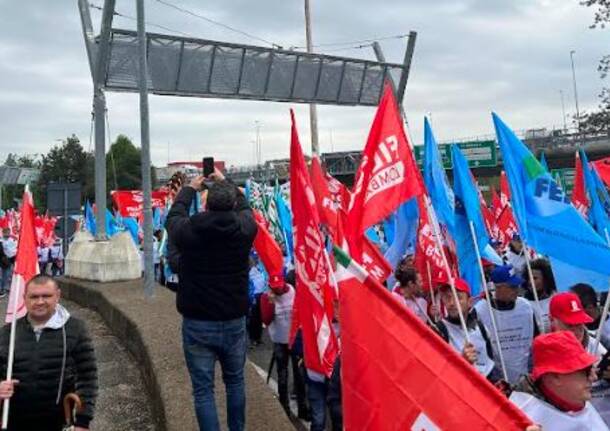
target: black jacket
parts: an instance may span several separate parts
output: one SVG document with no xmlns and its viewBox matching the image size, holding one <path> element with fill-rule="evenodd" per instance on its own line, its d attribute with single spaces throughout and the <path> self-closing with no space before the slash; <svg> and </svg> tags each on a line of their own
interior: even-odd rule
<svg viewBox="0 0 610 431">
<path fill-rule="evenodd" d="M 184 187 L 176 197 L 167 217 L 166 226 L 170 239 L 180 251 L 179 276 L 179 285 L 177 293 L 177 309 L 184 317 L 192 319 L 219 321 L 235 319 L 246 315 L 248 310 L 248 289 L 249 255 L 257 230 L 252 211 L 243 196 L 239 191 L 235 211 L 208 211 L 190 216 L 188 212 L 196 192 L 192 187 Z"/>
<path fill-rule="evenodd" d="M 87 428 L 93 416 L 98 387 L 97 382 L 97 370 L 93 345 L 83 321 L 71 316 L 61 329 L 44 328 L 38 341 L 27 317 L 17 320 L 13 378 L 19 380 L 10 404 L 9 424 L 13 430 L 21 427 L 13 428 L 16 424 L 31 423 L 47 423 L 63 416 L 63 398 L 66 393 L 77 392 L 84 404 L 85 410 L 76 416 L 76 425 Z M 6 377 L 6 372 L 10 332 L 10 323 L 0 330 L 0 372 Z M 64 373 L 59 405 L 57 403 L 58 390 L 62 376 L 62 365 L 66 351 Z"/>
</svg>

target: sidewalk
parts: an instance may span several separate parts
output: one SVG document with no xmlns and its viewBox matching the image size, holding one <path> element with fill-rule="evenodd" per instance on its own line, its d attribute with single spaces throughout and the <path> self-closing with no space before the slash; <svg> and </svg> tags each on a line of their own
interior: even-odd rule
<svg viewBox="0 0 610 431">
<path fill-rule="evenodd" d="M 180 317 L 176 310 L 174 294 L 161 286 L 157 286 L 154 298 L 145 298 L 141 280 L 104 284 L 71 279 L 60 279 L 62 294 L 65 298 L 98 312 L 112 331 L 123 343 L 136 359 L 143 373 L 156 421 L 160 430 L 177 431 L 197 430 L 192 398 L 190 380 L 184 361 L 180 331 Z M 282 431 L 294 429 L 277 400 L 248 361 L 245 369 L 246 381 L 247 413 L 246 425 L 248 430 Z M 218 369 L 216 376 L 216 400 L 219 419 L 225 430 L 226 414 L 224 385 Z"/>
</svg>

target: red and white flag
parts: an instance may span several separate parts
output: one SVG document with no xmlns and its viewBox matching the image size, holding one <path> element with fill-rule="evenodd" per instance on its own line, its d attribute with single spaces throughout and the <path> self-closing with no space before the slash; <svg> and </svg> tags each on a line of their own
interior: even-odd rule
<svg viewBox="0 0 610 431">
<path fill-rule="evenodd" d="M 5 322 L 10 323 L 13 319 L 23 317 L 26 313 L 24 298 L 25 284 L 32 278 L 39 273 L 36 236 L 34 224 L 34 207 L 32 195 L 27 187 L 23 196 L 19 239 L 7 310 Z M 16 305 L 16 313 L 13 312 Z"/>
<path fill-rule="evenodd" d="M 275 287 L 280 285 L 283 281 L 283 273 L 284 261 L 282 252 L 280 247 L 273 236 L 268 230 L 267 223 L 262 214 L 254 208 L 253 213 L 258 229 L 257 233 L 254 240 L 253 246 L 259 256 L 262 263 L 269 276 L 269 285 Z"/>
<path fill-rule="evenodd" d="M 303 338 L 305 368 L 329 377 L 332 373 L 333 366 L 338 353 L 338 341 L 332 326 L 334 289 L 331 283 L 331 270 L 324 246 L 324 240 L 319 228 L 319 217 L 314 194 L 299 140 L 293 111 L 291 110 L 292 127 L 290 157 L 290 195 L 293 214 L 293 227 L 295 270 L 297 287 L 294 305 L 292 328 L 291 333 L 294 334 L 297 327 L 301 328 Z"/>
<path fill-rule="evenodd" d="M 348 220 L 346 231 L 351 252 L 361 247 L 360 239 L 367 228 L 386 218 L 407 200 L 422 193 L 423 185 L 410 145 L 405 134 L 401 116 L 391 87 L 386 85 L 373 122 L 355 179 L 355 183 L 348 213 Z"/>
<path fill-rule="evenodd" d="M 586 192 L 583 171 L 582 163 L 578 151 L 576 151 L 575 162 L 575 168 L 574 187 L 572 193 L 571 201 L 574 206 L 581 215 L 587 220 L 587 216 L 589 208 L 589 204 Z"/>
<path fill-rule="evenodd" d="M 531 421 L 454 349 L 413 314 L 404 311 L 404 307 L 390 292 L 377 282 L 360 266 L 342 251 L 335 249 L 335 256 L 343 271 L 338 271 L 342 349 L 341 362 L 342 396 L 344 426 L 346 431 L 399 430 L 481 430 L 524 431 Z"/>
<path fill-rule="evenodd" d="M 342 207 L 342 202 L 337 198 L 341 196 L 340 193 L 331 193 L 330 186 L 326 175 L 322 168 L 319 156 L 313 155 L 310 168 L 312 186 L 316 199 L 316 203 L 321 222 L 327 226 L 333 235 L 336 231 L 339 214 L 339 211 Z"/>
</svg>

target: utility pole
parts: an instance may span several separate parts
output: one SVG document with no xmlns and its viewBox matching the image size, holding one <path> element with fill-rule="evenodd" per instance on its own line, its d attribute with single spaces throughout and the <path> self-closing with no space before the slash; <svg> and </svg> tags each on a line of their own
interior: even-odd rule
<svg viewBox="0 0 610 431">
<path fill-rule="evenodd" d="M 318 126 L 317 123 L 317 106 L 313 103 L 309 105 L 310 111 L 310 125 L 311 141 L 312 155 L 319 154 Z M 304 0 L 305 4 L 305 13 L 306 35 L 306 40 L 307 52 L 309 53 L 313 52 L 313 48 L 311 28 L 310 5 L 309 0 Z"/>
<path fill-rule="evenodd" d="M 143 228 L 144 238 L 143 242 L 144 260 L 144 286 L 146 295 L 152 297 L 154 293 L 154 287 L 155 283 L 154 274 L 153 251 L 153 228 L 152 205 L 151 167 L 150 152 L 150 138 L 149 121 L 147 56 L 147 48 L 145 27 L 144 6 L 144 0 L 137 0 L 136 4 L 137 8 L 138 56 L 139 58 L 139 85 L 141 140 L 141 158 L 143 202 L 143 213 L 144 217 Z"/>
<path fill-rule="evenodd" d="M 574 63 L 574 58 L 575 50 L 571 50 L 570 53 L 571 64 L 573 79 L 574 97 L 575 101 L 576 115 L 578 130 L 579 133 L 580 131 L 580 118 L 578 100 L 577 86 L 576 79 Z"/>
<path fill-rule="evenodd" d="M 260 130 L 261 126 L 260 121 L 256 120 L 255 123 L 256 137 L 255 146 L 255 150 L 256 164 L 259 165 L 261 164 L 261 149 Z"/>
<path fill-rule="evenodd" d="M 566 116 L 565 107 L 564 97 L 563 90 L 559 90 L 559 92 L 561 97 L 561 101 L 563 118 L 563 129 L 565 135 L 567 132 Z"/>
</svg>

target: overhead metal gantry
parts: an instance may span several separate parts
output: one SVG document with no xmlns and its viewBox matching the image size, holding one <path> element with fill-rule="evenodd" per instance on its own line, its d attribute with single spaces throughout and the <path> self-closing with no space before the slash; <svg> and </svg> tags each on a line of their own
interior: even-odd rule
<svg viewBox="0 0 610 431">
<path fill-rule="evenodd" d="M 77 0 L 94 88 L 96 204 L 99 209 L 106 206 L 105 136 L 104 119 L 106 108 L 104 91 L 140 92 L 143 164 L 145 287 L 147 292 L 152 295 L 152 212 L 148 182 L 150 171 L 148 127 L 149 123 L 147 94 L 299 103 L 345 106 L 376 106 L 380 100 L 385 81 L 389 81 L 395 89 L 400 105 L 404 96 L 417 34 L 410 31 L 403 64 L 385 62 L 377 45 L 375 51 L 379 61 L 375 61 L 238 44 L 144 32 L 144 0 L 136 0 L 138 15 L 138 31 L 112 29 L 112 20 L 115 10 L 115 0 L 104 0 L 100 33 L 96 38 L 93 30 L 88 0 Z M 105 211 L 98 211 L 96 240 L 106 240 Z"/>
</svg>

